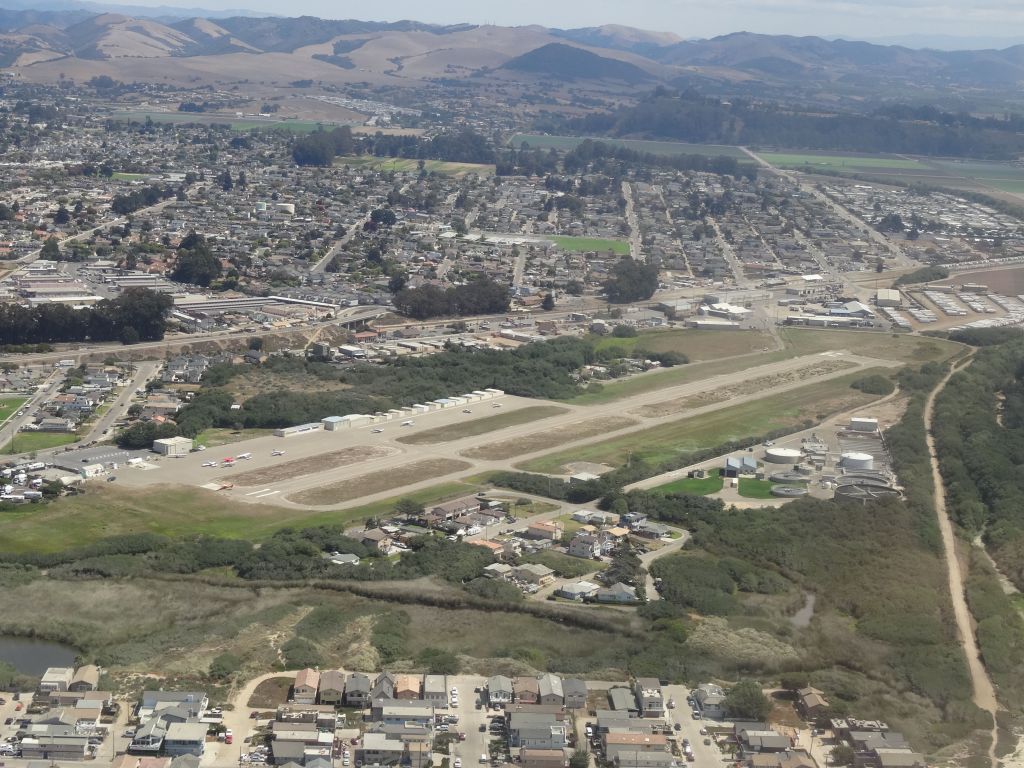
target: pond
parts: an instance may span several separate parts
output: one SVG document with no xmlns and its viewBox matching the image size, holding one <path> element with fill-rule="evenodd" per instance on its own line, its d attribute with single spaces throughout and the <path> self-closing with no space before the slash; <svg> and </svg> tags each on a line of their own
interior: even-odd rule
<svg viewBox="0 0 1024 768">
<path fill-rule="evenodd" d="M 0 635 L 0 661 L 7 662 L 24 675 L 41 676 L 48 667 L 64 667 L 73 666 L 75 657 L 78 653 L 76 649 L 59 643 L 34 638 Z"/>
</svg>

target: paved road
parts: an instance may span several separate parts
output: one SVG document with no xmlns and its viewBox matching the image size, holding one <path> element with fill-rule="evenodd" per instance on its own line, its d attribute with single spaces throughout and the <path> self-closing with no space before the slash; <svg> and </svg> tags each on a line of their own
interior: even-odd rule
<svg viewBox="0 0 1024 768">
<path fill-rule="evenodd" d="M 108 433 L 114 423 L 123 418 L 131 406 L 136 390 L 145 386 L 160 370 L 162 363 L 158 362 L 144 362 L 137 364 L 135 373 L 129 382 L 123 386 L 119 394 L 106 413 L 98 418 L 88 432 L 78 443 L 86 443 L 105 439 L 109 437 Z"/>
<path fill-rule="evenodd" d="M 931 462 L 936 512 L 941 533 L 947 568 L 949 588 L 958 632 L 967 661 L 972 684 L 974 704 L 992 717 L 991 738 L 988 754 L 992 768 L 997 768 L 998 762 L 995 751 L 998 736 L 997 713 L 999 707 L 994 687 L 982 660 L 974 632 L 974 621 L 967 604 L 965 592 L 965 578 L 957 552 L 956 539 L 947 508 L 947 498 L 932 430 L 935 401 L 953 375 L 967 366 L 973 360 L 969 357 L 950 370 L 939 384 L 929 395 L 924 412 L 924 421 L 928 428 L 926 439 Z"/>
<path fill-rule="evenodd" d="M 34 421 L 33 415 L 43 402 L 56 394 L 60 384 L 63 380 L 66 369 L 54 369 L 30 397 L 28 401 L 18 410 L 23 411 L 23 415 L 18 416 L 16 411 L 0 428 L 0 448 L 6 446 L 18 433 L 24 426 Z"/>
<path fill-rule="evenodd" d="M 622 195 L 626 202 L 625 213 L 625 217 L 630 229 L 629 244 L 631 258 L 636 261 L 647 261 L 642 251 L 642 237 L 638 217 L 636 213 L 633 193 L 631 185 L 628 182 L 622 181 Z"/>
</svg>

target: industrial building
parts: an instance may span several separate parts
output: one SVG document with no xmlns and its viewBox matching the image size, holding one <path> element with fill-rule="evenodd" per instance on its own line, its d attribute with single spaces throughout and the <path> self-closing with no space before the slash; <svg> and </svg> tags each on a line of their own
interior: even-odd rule
<svg viewBox="0 0 1024 768">
<path fill-rule="evenodd" d="M 164 456 L 173 457 L 178 457 L 185 456 L 193 449 L 193 440 L 189 438 L 181 436 L 165 438 L 154 440 L 152 448 L 154 452 Z"/>
</svg>

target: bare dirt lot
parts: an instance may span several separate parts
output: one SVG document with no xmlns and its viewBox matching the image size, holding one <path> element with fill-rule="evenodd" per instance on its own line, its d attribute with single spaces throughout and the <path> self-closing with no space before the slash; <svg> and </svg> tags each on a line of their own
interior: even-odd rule
<svg viewBox="0 0 1024 768">
<path fill-rule="evenodd" d="M 342 502 L 394 489 L 398 490 L 403 486 L 468 469 L 472 466 L 469 462 L 440 458 L 424 460 L 386 470 L 382 470 L 328 485 L 302 491 L 289 496 L 288 500 L 295 503 L 319 506 Z"/>
<path fill-rule="evenodd" d="M 289 461 L 273 466 L 231 475 L 230 479 L 238 486 L 256 486 L 321 472 L 338 467 L 351 465 L 398 454 L 398 449 L 386 446 L 354 446 L 305 459 Z"/>
<path fill-rule="evenodd" d="M 537 432 L 522 437 L 483 446 L 462 453 L 465 457 L 489 460 L 501 460 L 590 437 L 626 428 L 638 424 L 636 420 L 624 417 L 604 417 L 577 422 L 559 428 L 557 432 Z"/>
<path fill-rule="evenodd" d="M 794 370 L 777 373 L 748 380 L 726 387 L 648 405 L 629 411 L 630 414 L 648 418 L 654 418 L 673 415 L 680 412 L 727 401 L 731 399 L 764 391 L 783 385 L 804 381 L 848 369 L 858 367 L 855 363 L 843 360 L 830 360 Z"/>
<path fill-rule="evenodd" d="M 993 292 L 1006 296 L 1014 296 L 1024 293 L 1024 267 L 1019 267 L 1011 268 L 999 268 L 967 272 L 958 272 L 937 284 L 942 285 L 959 285 L 966 282 L 979 283 L 986 286 Z"/>
</svg>

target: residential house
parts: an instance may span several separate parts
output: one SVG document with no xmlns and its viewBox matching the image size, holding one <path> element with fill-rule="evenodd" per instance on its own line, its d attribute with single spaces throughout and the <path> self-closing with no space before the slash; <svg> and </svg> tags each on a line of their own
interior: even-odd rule
<svg viewBox="0 0 1024 768">
<path fill-rule="evenodd" d="M 523 747 L 519 753 L 519 761 L 521 768 L 567 768 L 568 764 L 565 749 L 539 749 Z"/>
<path fill-rule="evenodd" d="M 329 558 L 329 560 L 332 564 L 342 566 L 357 566 L 362 561 L 357 555 L 349 553 L 333 553 Z"/>
<path fill-rule="evenodd" d="M 395 691 L 394 698 L 401 700 L 419 700 L 421 695 L 422 683 L 420 676 L 409 674 L 401 674 L 396 676 L 395 681 Z"/>
<path fill-rule="evenodd" d="M 677 764 L 674 757 L 668 752 L 646 751 L 624 748 L 615 750 L 612 761 L 616 768 L 672 768 Z"/>
<path fill-rule="evenodd" d="M 766 753 L 783 752 L 790 748 L 790 740 L 784 736 L 771 729 L 767 724 L 762 723 L 735 725 L 735 736 L 741 756 L 745 756 L 756 753 Z"/>
<path fill-rule="evenodd" d="M 130 752 L 156 754 L 160 752 L 166 735 L 167 727 L 162 719 L 156 717 L 144 722 L 136 731 L 128 748 Z"/>
<path fill-rule="evenodd" d="M 646 522 L 637 526 L 633 530 L 636 535 L 644 538 L 656 540 L 667 536 L 671 533 L 671 529 L 667 526 L 658 523 Z"/>
<path fill-rule="evenodd" d="M 830 709 L 829 703 L 821 691 L 812 687 L 807 687 L 797 690 L 797 696 L 796 707 L 801 716 L 806 720 L 815 721 L 828 716 Z"/>
<path fill-rule="evenodd" d="M 550 567 L 535 563 L 527 563 L 514 568 L 513 573 L 514 577 L 523 581 L 540 586 L 544 586 L 554 581 L 555 577 L 554 571 Z"/>
<path fill-rule="evenodd" d="M 488 700 L 491 705 L 502 705 L 507 704 L 513 701 L 515 694 L 515 690 L 513 682 L 511 679 L 502 675 L 496 675 L 489 678 L 486 683 Z"/>
<path fill-rule="evenodd" d="M 494 563 L 484 567 L 484 573 L 485 577 L 494 579 L 507 580 L 513 575 L 513 567 L 505 563 Z"/>
<path fill-rule="evenodd" d="M 158 691 L 143 691 L 142 698 L 137 714 L 140 720 L 143 721 L 156 714 L 162 715 L 171 711 L 181 711 L 191 718 L 198 718 L 209 706 L 208 698 L 204 692 L 190 691 Z"/>
<path fill-rule="evenodd" d="M 164 739 L 163 748 L 166 755 L 174 757 L 189 754 L 201 757 L 204 753 L 208 726 L 204 723 L 195 722 L 191 723 L 172 723 L 168 728 Z"/>
<path fill-rule="evenodd" d="M 505 555 L 505 549 L 502 544 L 491 540 L 473 540 L 467 543 L 482 547 L 488 551 L 497 559 L 502 559 Z"/>
<path fill-rule="evenodd" d="M 588 581 L 581 581 L 577 582 L 563 584 L 556 590 L 556 594 L 561 597 L 572 600 L 582 601 L 593 597 L 599 591 L 600 586 Z"/>
<path fill-rule="evenodd" d="M 562 688 L 564 696 L 564 704 L 567 709 L 582 709 L 586 707 L 587 703 L 588 689 L 585 681 L 577 678 L 570 678 L 562 681 Z"/>
<path fill-rule="evenodd" d="M 662 717 L 665 712 L 665 704 L 660 684 L 656 678 L 638 678 L 635 683 L 634 690 L 639 712 L 641 717 Z"/>
<path fill-rule="evenodd" d="M 565 722 L 557 719 L 553 714 L 514 712 L 509 717 L 508 733 L 509 747 L 516 749 L 523 747 L 545 749 L 563 749 L 568 746 L 566 727 Z"/>
<path fill-rule="evenodd" d="M 315 704 L 317 700 L 317 696 L 320 679 L 320 674 L 317 670 L 310 668 L 306 668 L 296 673 L 292 697 L 296 704 Z"/>
<path fill-rule="evenodd" d="M 423 700 L 433 704 L 436 708 L 447 709 L 449 700 L 449 692 L 447 684 L 447 679 L 445 675 L 433 675 L 429 674 L 424 676 L 423 681 Z"/>
<path fill-rule="evenodd" d="M 629 512 L 620 515 L 620 524 L 634 530 L 639 526 L 647 522 L 647 515 L 640 513 Z"/>
<path fill-rule="evenodd" d="M 783 752 L 757 753 L 750 756 L 747 762 L 747 768 L 818 768 L 817 764 L 811 756 L 804 750 L 797 750 L 789 749 Z"/>
<path fill-rule="evenodd" d="M 20 745 L 22 759 L 29 760 L 45 760 L 53 764 L 57 761 L 78 761 L 87 759 L 88 737 L 84 735 L 66 734 L 54 735 L 27 736 L 21 740 Z"/>
<path fill-rule="evenodd" d="M 432 725 L 435 717 L 435 709 L 431 703 L 413 700 L 397 700 L 374 702 L 371 709 L 371 719 L 387 725 L 411 725 L 429 729 Z"/>
<path fill-rule="evenodd" d="M 549 673 L 541 675 L 538 679 L 538 703 L 545 705 L 556 705 L 560 706 L 564 705 L 564 696 L 561 677 Z"/>
<path fill-rule="evenodd" d="M 726 696 L 724 691 L 720 686 L 713 684 L 702 684 L 694 691 L 692 695 L 697 707 L 701 712 L 703 717 L 720 719 L 725 716 L 724 704 Z"/>
<path fill-rule="evenodd" d="M 342 704 L 345 690 L 345 674 L 339 670 L 327 670 L 321 674 L 319 684 L 319 700 L 321 704 L 336 706 Z"/>
<path fill-rule="evenodd" d="M 598 536 L 593 534 L 581 534 L 576 536 L 570 541 L 567 551 L 569 555 L 576 557 L 588 559 L 594 559 L 599 558 L 602 553 L 602 549 L 601 542 Z"/>
<path fill-rule="evenodd" d="M 606 760 L 614 762 L 618 752 L 668 753 L 668 740 L 664 734 L 606 732 L 601 737 Z"/>
<path fill-rule="evenodd" d="M 619 686 L 615 686 L 608 690 L 608 698 L 610 706 L 615 712 L 617 716 L 638 717 L 640 713 L 640 709 L 634 692 L 627 688 Z"/>
<path fill-rule="evenodd" d="M 375 766 L 396 765 L 400 763 L 415 766 L 426 765 L 432 761 L 431 744 L 391 737 L 387 733 L 367 732 L 360 743 L 355 749 L 355 762 L 364 766 Z"/>
<path fill-rule="evenodd" d="M 537 679 L 532 677 L 516 677 L 513 683 L 516 701 L 528 704 L 534 704 L 539 703 L 539 684 Z"/>
<path fill-rule="evenodd" d="M 344 694 L 344 702 L 346 706 L 364 708 L 369 704 L 370 700 L 371 683 L 369 677 L 362 673 L 352 673 L 347 677 Z"/>
<path fill-rule="evenodd" d="M 99 679 L 99 670 L 97 666 L 93 665 L 84 665 L 76 670 L 68 687 L 68 691 L 76 691 L 81 692 L 97 690 Z"/>
<path fill-rule="evenodd" d="M 375 528 L 363 532 L 361 539 L 363 545 L 383 553 L 387 553 L 390 549 L 393 543 L 389 534 L 379 528 Z"/>
<path fill-rule="evenodd" d="M 635 587 L 630 586 L 621 582 L 617 582 L 609 587 L 600 589 L 595 593 L 594 598 L 597 602 L 619 604 L 634 604 L 639 602 Z"/>
<path fill-rule="evenodd" d="M 41 679 L 39 685 L 39 690 L 43 692 L 56 691 L 67 691 L 74 677 L 74 668 L 51 667 L 46 670 Z"/>
<path fill-rule="evenodd" d="M 525 535 L 529 538 L 550 541 L 555 541 L 561 538 L 563 532 L 563 528 L 562 524 L 556 521 L 544 521 L 529 524 Z"/>
<path fill-rule="evenodd" d="M 372 703 L 381 700 L 390 700 L 395 698 L 395 676 L 387 672 L 382 672 L 375 680 L 371 688 L 369 697 Z"/>
</svg>

